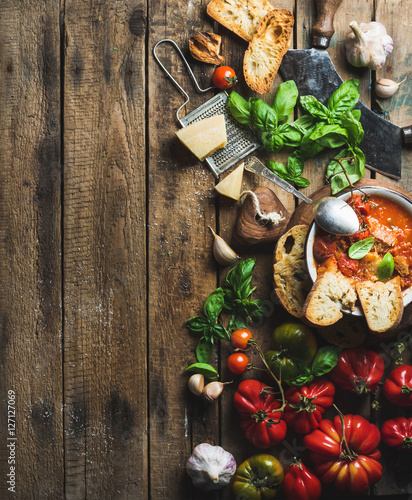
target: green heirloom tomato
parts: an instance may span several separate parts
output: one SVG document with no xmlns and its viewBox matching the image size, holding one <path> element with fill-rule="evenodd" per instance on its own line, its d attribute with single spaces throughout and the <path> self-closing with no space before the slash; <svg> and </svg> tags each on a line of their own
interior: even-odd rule
<svg viewBox="0 0 412 500">
<path fill-rule="evenodd" d="M 274 498 L 283 480 L 283 468 L 280 462 L 273 456 L 266 454 L 259 454 L 251 457 L 237 467 L 233 484 L 233 489 L 237 500 L 261 500 Z"/>
<path fill-rule="evenodd" d="M 266 361 L 271 369 L 277 377 L 281 376 L 283 381 L 291 380 L 305 373 L 316 353 L 317 349 L 317 345 L 316 338 L 308 327 L 302 323 L 294 322 L 288 322 L 280 325 L 273 331 L 272 342 L 273 350 L 268 351 L 265 356 Z"/>
</svg>

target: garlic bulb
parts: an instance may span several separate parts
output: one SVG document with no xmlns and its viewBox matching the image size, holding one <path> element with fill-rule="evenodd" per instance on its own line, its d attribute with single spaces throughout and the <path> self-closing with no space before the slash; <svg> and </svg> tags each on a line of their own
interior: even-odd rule
<svg viewBox="0 0 412 500">
<path fill-rule="evenodd" d="M 399 87 L 406 79 L 406 78 L 399 83 L 389 79 L 381 78 L 376 81 L 375 86 L 375 91 L 377 96 L 381 98 L 388 98 L 395 94 Z"/>
<path fill-rule="evenodd" d="M 218 263 L 222 265 L 228 265 L 233 263 L 240 258 L 231 248 L 224 239 L 217 235 L 212 228 L 208 226 L 211 231 L 214 238 L 213 250 L 213 254 Z"/>
<path fill-rule="evenodd" d="M 189 378 L 188 385 L 189 390 L 195 395 L 198 396 L 202 395 L 202 394 L 204 387 L 204 378 L 203 374 L 194 374 Z"/>
<path fill-rule="evenodd" d="M 387 55 L 391 53 L 393 49 L 393 39 L 387 34 L 386 29 L 381 23 L 375 22 L 358 24 L 356 21 L 352 21 L 349 25 L 353 31 L 347 35 L 345 42 L 346 56 L 348 61 L 353 65 L 357 67 L 366 67 L 372 70 L 376 70 L 383 67 L 385 63 Z"/>
<path fill-rule="evenodd" d="M 195 447 L 191 456 L 186 463 L 186 470 L 188 474 L 192 479 L 194 485 L 205 490 L 220 489 L 229 483 L 236 470 L 236 463 L 233 455 L 226 451 L 221 446 L 213 446 L 207 443 L 202 443 Z"/>
</svg>

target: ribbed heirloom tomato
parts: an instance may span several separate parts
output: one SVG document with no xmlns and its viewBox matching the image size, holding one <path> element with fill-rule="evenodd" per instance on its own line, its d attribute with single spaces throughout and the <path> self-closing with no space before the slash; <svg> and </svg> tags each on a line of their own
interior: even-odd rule
<svg viewBox="0 0 412 500">
<path fill-rule="evenodd" d="M 389 375 L 383 386 L 383 391 L 386 398 L 392 403 L 404 407 L 412 406 L 412 366 L 408 365 L 401 365 L 394 369 Z"/>
<path fill-rule="evenodd" d="M 382 466 L 378 461 L 381 455 L 377 447 L 381 438 L 378 428 L 359 415 L 348 415 L 344 416 L 336 416 L 333 422 L 325 419 L 320 422 L 319 428 L 304 437 L 303 442 L 304 446 L 310 450 L 310 457 L 314 465 L 315 472 L 324 484 L 334 483 L 337 488 L 349 491 L 353 494 L 359 494 L 364 492 L 372 485 L 379 481 L 382 476 Z"/>
<path fill-rule="evenodd" d="M 308 385 L 297 388 L 293 387 L 288 389 L 285 393 L 285 398 L 288 403 L 285 409 L 284 419 L 288 427 L 300 434 L 306 434 L 318 428 L 324 412 L 326 408 L 332 405 L 335 392 L 334 384 L 324 378 L 319 378 Z"/>
<path fill-rule="evenodd" d="M 340 354 L 338 362 L 336 366 L 330 373 L 330 379 L 343 389 L 360 394 L 375 390 L 384 373 L 384 361 L 378 354 L 373 351 L 359 348 L 354 348 L 344 349 Z"/>
<path fill-rule="evenodd" d="M 399 450 L 407 450 L 412 452 L 412 418 L 398 417 L 396 418 L 385 421 L 382 427 L 381 432 L 383 442 L 388 446 L 395 447 Z"/>
<path fill-rule="evenodd" d="M 268 448 L 277 445 L 285 438 L 287 429 L 286 423 L 281 417 L 281 412 L 277 410 L 282 406 L 276 398 L 270 391 L 266 384 L 256 380 L 244 380 L 239 385 L 234 396 L 234 406 L 239 413 L 241 418 L 241 426 L 245 433 L 246 438 L 258 448 Z"/>
<path fill-rule="evenodd" d="M 318 478 L 314 475 L 312 471 L 305 466 L 299 459 L 295 458 L 293 462 L 284 469 L 283 489 L 284 495 L 286 500 L 317 500 L 320 498 L 322 490 L 321 484 Z"/>
</svg>

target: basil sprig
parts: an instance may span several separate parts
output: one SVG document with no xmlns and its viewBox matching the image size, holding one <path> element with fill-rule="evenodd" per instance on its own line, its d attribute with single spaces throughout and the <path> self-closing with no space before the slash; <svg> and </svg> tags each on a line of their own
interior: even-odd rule
<svg viewBox="0 0 412 500">
<path fill-rule="evenodd" d="M 349 257 L 352 259 L 358 260 L 366 256 L 373 247 L 375 241 L 373 237 L 369 237 L 371 238 L 366 238 L 358 241 L 349 247 L 348 252 Z"/>
<path fill-rule="evenodd" d="M 392 275 L 394 271 L 394 259 L 391 253 L 387 252 L 383 258 L 377 270 L 377 276 L 380 281 L 385 281 L 391 278 Z"/>
<path fill-rule="evenodd" d="M 300 387 L 311 382 L 315 377 L 319 377 L 328 373 L 337 365 L 340 352 L 343 348 L 329 345 L 319 348 L 310 366 L 308 367 L 301 367 L 301 374 L 294 379 L 285 381 L 291 386 Z"/>
</svg>

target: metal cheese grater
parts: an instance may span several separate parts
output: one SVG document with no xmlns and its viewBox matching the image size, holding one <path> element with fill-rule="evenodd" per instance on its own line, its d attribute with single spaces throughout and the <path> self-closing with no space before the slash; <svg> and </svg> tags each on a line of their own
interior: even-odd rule
<svg viewBox="0 0 412 500">
<path fill-rule="evenodd" d="M 163 39 L 156 43 L 153 49 L 153 54 L 155 59 L 167 76 L 180 91 L 185 96 L 186 100 L 179 108 L 176 113 L 176 117 L 181 126 L 184 127 L 194 122 L 219 114 L 223 114 L 225 119 L 227 139 L 227 143 L 225 147 L 217 151 L 205 160 L 214 175 L 217 177 L 231 166 L 260 147 L 251 131 L 243 127 L 235 121 L 225 106 L 229 95 L 224 91 L 219 93 L 199 107 L 186 115 L 183 119 L 179 117 L 180 110 L 189 103 L 189 96 L 185 91 L 171 75 L 160 61 L 157 55 L 156 50 L 159 45 L 163 43 L 169 43 L 174 47 L 182 59 L 191 78 L 198 92 L 205 92 L 214 89 L 214 87 L 210 87 L 206 89 L 201 89 L 198 84 L 189 64 L 178 46 L 173 40 L 167 39 Z"/>
</svg>

